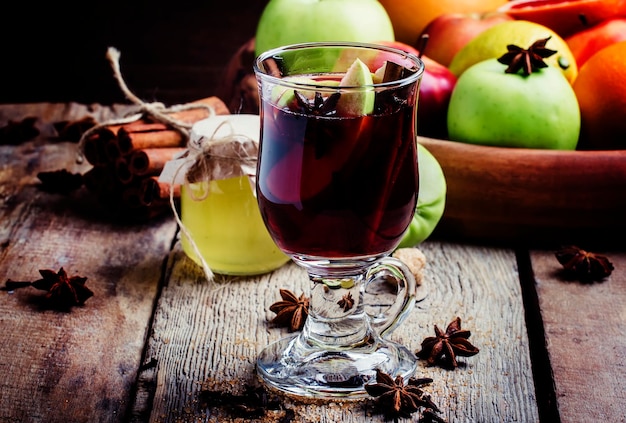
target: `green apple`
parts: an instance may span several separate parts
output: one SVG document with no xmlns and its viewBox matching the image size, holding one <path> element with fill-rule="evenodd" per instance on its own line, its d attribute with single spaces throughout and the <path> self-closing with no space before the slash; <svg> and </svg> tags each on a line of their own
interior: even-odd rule
<svg viewBox="0 0 626 423">
<path fill-rule="evenodd" d="M 418 144 L 419 191 L 416 212 L 408 229 L 405 233 L 398 248 L 412 247 L 426 240 L 432 233 L 436 227 L 444 213 L 446 201 L 447 185 L 444 173 L 438 161 L 422 144 Z"/>
<path fill-rule="evenodd" d="M 545 67 L 526 75 L 521 72 L 513 73 L 505 73 L 507 66 L 496 59 L 488 59 L 472 66 L 461 74 L 452 93 L 448 109 L 447 119 L 449 138 L 452 140 L 485 145 L 543 149 L 574 150 L 578 144 L 581 122 L 579 105 L 572 86 L 560 70 L 552 66 Z"/>
<path fill-rule="evenodd" d="M 380 40 L 394 41 L 394 33 L 390 18 L 382 5 L 376 0 L 270 0 L 263 10 L 257 26 L 255 37 L 255 51 L 257 55 L 270 49 L 290 44 L 319 41 L 341 41 L 374 42 Z"/>
</svg>

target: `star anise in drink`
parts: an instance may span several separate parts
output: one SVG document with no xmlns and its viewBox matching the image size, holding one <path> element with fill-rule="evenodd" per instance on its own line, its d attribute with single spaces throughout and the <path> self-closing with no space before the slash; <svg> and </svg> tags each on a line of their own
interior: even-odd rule
<svg viewBox="0 0 626 423">
<path fill-rule="evenodd" d="M 315 92 L 313 99 L 309 99 L 299 91 L 295 90 L 294 91 L 296 102 L 301 111 L 309 115 L 324 116 L 334 114 L 336 111 L 336 107 L 341 94 L 339 93 L 333 93 L 325 99 L 320 92 Z"/>
<path fill-rule="evenodd" d="M 272 323 L 284 326 L 288 326 L 290 331 L 296 331 L 302 329 L 308 315 L 309 298 L 302 294 L 298 297 L 291 291 L 284 289 L 280 289 L 281 301 L 276 302 L 270 306 L 270 310 L 276 313 L 276 316 L 272 319 Z"/>
<path fill-rule="evenodd" d="M 64 269 L 60 268 L 58 272 L 47 269 L 38 270 L 43 278 L 32 282 L 7 280 L 3 290 L 12 290 L 28 286 L 47 291 L 46 297 L 54 308 L 66 309 L 76 305 L 83 305 L 86 300 L 95 294 L 85 285 L 87 278 L 78 276 L 68 277 Z"/>
<path fill-rule="evenodd" d="M 410 378 L 405 385 L 403 376 L 399 375 L 394 379 L 389 375 L 377 369 L 376 372 L 376 383 L 372 384 L 365 384 L 364 387 L 368 394 L 376 398 L 376 403 L 386 415 L 393 417 L 396 421 L 400 417 L 408 417 L 422 407 L 434 410 L 438 412 L 440 411 L 429 395 L 422 391 L 420 387 L 433 381 L 429 378 Z"/>
<path fill-rule="evenodd" d="M 460 356 L 468 357 L 475 355 L 479 352 L 479 349 L 470 343 L 468 339 L 471 335 L 470 330 L 461 330 L 461 321 L 460 317 L 456 317 L 447 327 L 445 333 L 435 324 L 434 328 L 436 336 L 425 338 L 421 344 L 421 350 L 417 353 L 418 357 L 427 360 L 428 364 L 432 365 L 441 362 L 451 368 L 455 368 L 459 365 L 455 357 Z"/>
<path fill-rule="evenodd" d="M 555 255 L 560 264 L 564 267 L 566 273 L 576 278 L 582 282 L 588 282 L 599 281 L 611 275 L 614 267 L 610 260 L 605 256 L 584 250 L 575 246 L 568 246 L 562 248 L 555 252 Z"/>
<path fill-rule="evenodd" d="M 508 65 L 505 73 L 516 73 L 521 70 L 525 76 L 537 71 L 537 70 L 549 66 L 544 61 L 544 59 L 553 55 L 556 51 L 544 47 L 551 37 L 535 41 L 527 50 L 513 44 L 507 45 L 508 52 L 498 58 L 498 62 Z"/>
</svg>

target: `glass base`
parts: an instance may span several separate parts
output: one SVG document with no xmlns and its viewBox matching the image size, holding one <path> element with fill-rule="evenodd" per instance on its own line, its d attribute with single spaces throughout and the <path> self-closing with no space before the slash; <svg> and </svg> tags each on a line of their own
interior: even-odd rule
<svg viewBox="0 0 626 423">
<path fill-rule="evenodd" d="M 313 399 L 361 399 L 369 396 L 363 386 L 370 381 L 375 381 L 376 368 L 394 377 L 400 375 L 406 380 L 414 375 L 417 365 L 417 357 L 409 350 L 400 344 L 387 340 L 378 338 L 374 343 L 354 348 L 332 350 L 317 348 L 304 342 L 301 333 L 275 342 L 263 349 L 257 359 L 257 372 L 261 380 L 270 387 L 288 394 Z"/>
</svg>

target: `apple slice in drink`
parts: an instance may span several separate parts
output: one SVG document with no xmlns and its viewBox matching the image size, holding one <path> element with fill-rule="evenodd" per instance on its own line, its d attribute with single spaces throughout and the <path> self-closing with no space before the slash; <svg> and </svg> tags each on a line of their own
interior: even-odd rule
<svg viewBox="0 0 626 423">
<path fill-rule="evenodd" d="M 342 116 L 359 116 L 371 114 L 374 108 L 375 92 L 373 88 L 370 90 L 360 90 L 357 92 L 343 92 L 340 97 L 337 104 L 337 113 Z M 354 87 L 369 86 L 373 85 L 373 81 L 372 74 L 367 66 L 358 57 L 352 64 L 340 82 L 339 86 Z"/>
<path fill-rule="evenodd" d="M 289 107 L 295 100 L 295 96 L 294 89 L 287 86 L 281 85 L 277 85 L 273 87 L 271 95 L 271 100 L 278 108 Z M 315 85 L 316 81 L 312 78 L 300 76 L 294 76 L 284 78 L 290 82 L 302 84 L 308 84 Z M 312 90 L 311 93 L 310 98 L 313 98 L 314 93 Z M 303 91 L 301 92 L 305 93 L 308 91 Z"/>
</svg>

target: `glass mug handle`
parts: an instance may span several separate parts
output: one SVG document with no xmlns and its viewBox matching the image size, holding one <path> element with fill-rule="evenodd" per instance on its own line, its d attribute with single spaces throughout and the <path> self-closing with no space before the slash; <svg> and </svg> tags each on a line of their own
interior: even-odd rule
<svg viewBox="0 0 626 423">
<path fill-rule="evenodd" d="M 384 337 L 389 334 L 408 316 L 416 301 L 416 281 L 408 267 L 401 261 L 392 257 L 384 257 L 366 271 L 364 287 L 365 294 L 374 299 L 375 303 L 365 303 L 365 310 L 371 326 L 380 336 Z M 396 286 L 395 301 L 389 298 L 394 295 L 388 290 Z M 372 285 L 375 281 L 377 284 Z"/>
</svg>

